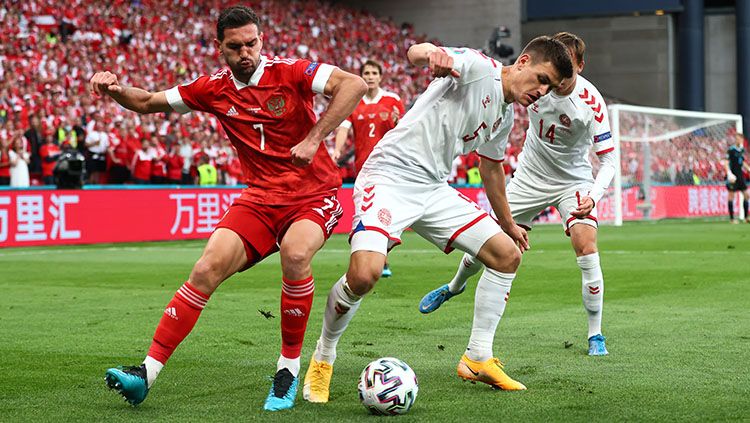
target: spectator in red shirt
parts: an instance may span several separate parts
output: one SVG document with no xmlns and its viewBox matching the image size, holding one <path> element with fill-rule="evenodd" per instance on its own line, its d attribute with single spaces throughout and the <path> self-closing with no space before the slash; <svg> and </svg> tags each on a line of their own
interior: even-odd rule
<svg viewBox="0 0 750 423">
<path fill-rule="evenodd" d="M 173 141 L 167 141 L 168 151 L 163 160 L 165 161 L 167 169 L 167 183 L 177 185 L 182 183 L 182 175 L 184 164 L 184 159 L 179 153 L 180 145 Z"/>
<path fill-rule="evenodd" d="M 51 137 L 43 137 L 44 143 L 40 148 L 40 153 L 43 183 L 46 185 L 54 185 L 54 175 L 53 173 L 57 160 L 62 152 L 57 144 L 53 143 Z"/>
<path fill-rule="evenodd" d="M 142 146 L 138 149 L 133 157 L 130 168 L 132 180 L 135 184 L 150 184 L 152 169 L 152 162 L 154 158 L 154 151 L 151 145 L 150 137 L 142 139 Z"/>
<path fill-rule="evenodd" d="M 10 185 L 10 166 L 11 166 L 9 153 L 10 149 L 11 139 L 10 137 L 4 137 L 0 139 L 0 186 L 6 186 Z"/>
</svg>

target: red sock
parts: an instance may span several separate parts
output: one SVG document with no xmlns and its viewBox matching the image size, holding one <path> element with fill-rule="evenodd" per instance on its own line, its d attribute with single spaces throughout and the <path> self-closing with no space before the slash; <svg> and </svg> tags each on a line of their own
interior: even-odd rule
<svg viewBox="0 0 750 423">
<path fill-rule="evenodd" d="M 167 306 L 163 315 L 156 329 L 148 355 L 161 363 L 165 364 L 176 348 L 191 331 L 198 319 L 210 296 L 199 291 L 187 281 L 176 293 Z"/>
<path fill-rule="evenodd" d="M 281 353 L 284 357 L 292 359 L 297 358 L 300 356 L 306 328 L 313 300 L 314 292 L 314 280 L 312 276 L 298 281 L 292 281 L 282 278 L 281 310 L 281 320 L 282 346 Z"/>
</svg>

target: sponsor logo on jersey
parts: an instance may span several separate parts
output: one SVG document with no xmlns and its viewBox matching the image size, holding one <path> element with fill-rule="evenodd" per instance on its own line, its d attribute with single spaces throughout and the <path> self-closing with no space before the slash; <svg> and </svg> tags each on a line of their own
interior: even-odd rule
<svg viewBox="0 0 750 423">
<path fill-rule="evenodd" d="M 315 62 L 311 62 L 307 67 L 304 73 L 304 74 L 308 76 L 312 76 L 314 74 L 315 70 L 319 65 L 319 63 Z"/>
<path fill-rule="evenodd" d="M 611 132 L 607 132 L 602 134 L 596 135 L 594 137 L 594 143 L 598 143 L 599 142 L 604 141 L 611 138 Z"/>
<path fill-rule="evenodd" d="M 226 112 L 226 116 L 227 116 L 231 117 L 236 116 L 239 114 L 234 106 L 231 106 L 229 110 Z"/>
<path fill-rule="evenodd" d="M 564 126 L 569 128 L 571 125 L 571 119 L 565 114 L 561 114 L 559 117 L 560 123 Z"/>
<path fill-rule="evenodd" d="M 381 223 L 386 226 L 390 226 L 392 219 L 391 212 L 387 209 L 383 208 L 378 211 L 378 218 Z"/>
<path fill-rule="evenodd" d="M 387 112 L 380 112 L 379 115 L 382 121 L 387 121 L 389 117 L 389 113 Z"/>
<path fill-rule="evenodd" d="M 261 111 L 263 109 L 260 107 L 249 107 L 244 109 L 247 111 L 253 113 L 257 113 Z"/>
<path fill-rule="evenodd" d="M 270 98 L 267 102 L 267 106 L 270 112 L 275 116 L 280 116 L 286 112 L 285 99 L 281 95 L 277 95 Z"/>
</svg>

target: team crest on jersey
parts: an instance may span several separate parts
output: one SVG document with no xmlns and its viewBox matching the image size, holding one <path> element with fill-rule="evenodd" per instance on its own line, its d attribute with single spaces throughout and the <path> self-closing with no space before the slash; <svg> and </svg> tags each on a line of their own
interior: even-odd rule
<svg viewBox="0 0 750 423">
<path fill-rule="evenodd" d="M 275 116 L 280 116 L 286 112 L 286 106 L 284 97 L 280 95 L 277 95 L 270 98 L 267 102 L 267 106 L 270 112 Z"/>
<path fill-rule="evenodd" d="M 392 219 L 391 212 L 387 209 L 383 208 L 378 211 L 378 218 L 380 222 L 384 225 L 389 226 L 391 223 Z"/>
<path fill-rule="evenodd" d="M 502 115 L 501 117 L 497 119 L 494 123 L 492 127 L 492 132 L 495 132 L 498 128 L 502 122 Z"/>
<path fill-rule="evenodd" d="M 533 103 L 531 106 L 532 111 L 536 113 L 540 112 L 539 111 L 539 105 L 537 103 Z"/>
<path fill-rule="evenodd" d="M 560 123 L 564 126 L 568 128 L 570 128 L 571 124 L 571 119 L 565 114 L 561 114 L 559 117 Z"/>
<path fill-rule="evenodd" d="M 389 114 L 388 112 L 380 112 L 379 115 L 381 119 L 381 120 L 386 121 L 388 120 Z"/>
</svg>

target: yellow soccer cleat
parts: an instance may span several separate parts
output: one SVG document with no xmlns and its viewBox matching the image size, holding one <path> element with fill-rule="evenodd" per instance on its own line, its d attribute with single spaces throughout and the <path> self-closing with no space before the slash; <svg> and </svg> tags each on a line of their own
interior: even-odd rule
<svg viewBox="0 0 750 423">
<path fill-rule="evenodd" d="M 521 383 L 510 378 L 503 370 L 503 365 L 498 358 L 491 358 L 483 362 L 474 361 L 470 359 L 464 353 L 459 362 L 457 368 L 458 377 L 472 382 L 477 381 L 488 384 L 498 389 L 507 390 L 526 390 L 527 388 Z"/>
<path fill-rule="evenodd" d="M 327 403 L 329 399 L 329 388 L 333 370 L 332 365 L 326 362 L 315 360 L 314 355 L 312 356 L 310 362 L 305 378 L 303 388 L 303 396 L 305 400 L 315 403 Z"/>
</svg>

